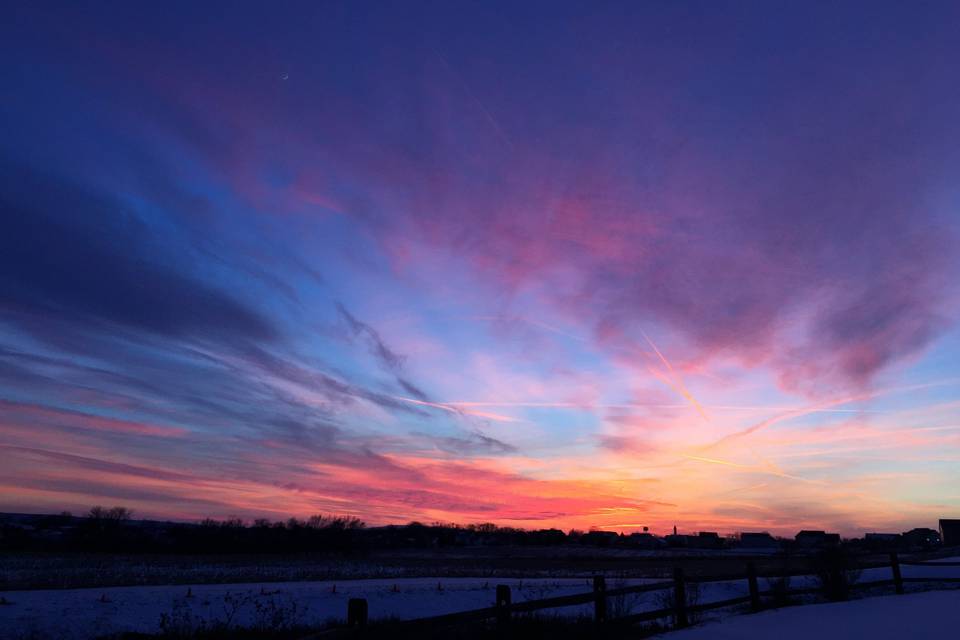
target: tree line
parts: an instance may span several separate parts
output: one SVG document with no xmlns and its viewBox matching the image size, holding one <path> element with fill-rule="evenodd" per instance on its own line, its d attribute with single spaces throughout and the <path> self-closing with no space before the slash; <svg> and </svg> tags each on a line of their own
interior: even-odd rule
<svg viewBox="0 0 960 640">
<path fill-rule="evenodd" d="M 353 516 L 315 515 L 304 519 L 292 518 L 281 520 L 228 518 L 223 520 L 205 519 L 198 523 L 168 522 L 136 519 L 132 510 L 122 506 L 110 507 L 95 506 L 81 517 L 66 512 L 56 515 L 0 515 L 0 549 L 11 551 L 78 551 L 144 553 L 275 553 L 308 552 L 356 553 L 378 549 L 425 548 L 483 545 L 555 545 L 577 540 L 586 534 L 575 530 L 568 533 L 555 529 L 530 530 L 499 526 L 490 523 L 465 525 L 411 522 L 404 525 L 369 527 L 361 520 Z"/>
</svg>

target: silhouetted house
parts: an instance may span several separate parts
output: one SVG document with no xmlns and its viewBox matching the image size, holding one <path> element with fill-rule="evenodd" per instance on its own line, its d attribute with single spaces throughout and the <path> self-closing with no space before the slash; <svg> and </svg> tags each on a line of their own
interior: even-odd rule
<svg viewBox="0 0 960 640">
<path fill-rule="evenodd" d="M 940 519 L 939 524 L 941 540 L 944 546 L 960 546 L 960 519 Z"/>
<path fill-rule="evenodd" d="M 902 539 L 901 534 L 889 533 L 866 533 L 864 537 L 864 547 L 873 550 L 885 550 L 896 549 L 901 545 Z"/>
<path fill-rule="evenodd" d="M 666 544 L 670 547 L 687 547 L 687 536 L 675 533 L 667 535 L 663 537 Z"/>
<path fill-rule="evenodd" d="M 560 529 L 544 529 L 528 532 L 526 539 L 528 544 L 545 546 L 552 545 L 560 545 L 566 543 L 566 534 Z"/>
<path fill-rule="evenodd" d="M 935 530 L 927 528 L 916 528 L 902 534 L 902 538 L 904 546 L 910 549 L 931 549 L 940 546 L 941 542 L 940 534 Z"/>
<path fill-rule="evenodd" d="M 717 532 L 699 532 L 696 537 L 691 536 L 688 542 L 689 546 L 702 549 L 719 549 L 723 547 L 723 541 Z"/>
<path fill-rule="evenodd" d="M 670 547 L 681 548 L 696 547 L 697 538 L 698 537 L 684 534 L 672 534 L 664 537 L 666 544 Z"/>
<path fill-rule="evenodd" d="M 795 537 L 795 541 L 799 547 L 807 549 L 833 547 L 838 546 L 840 542 L 840 538 L 839 534 L 833 534 L 815 530 L 802 530 Z"/>
<path fill-rule="evenodd" d="M 767 532 L 750 532 L 746 533 L 740 533 L 739 547 L 753 549 L 775 549 L 781 547 L 780 543 Z"/>
<path fill-rule="evenodd" d="M 663 547 L 667 544 L 664 540 L 647 532 L 636 532 L 629 535 L 627 539 L 627 544 L 643 549 L 658 549 Z"/>
<path fill-rule="evenodd" d="M 615 532 L 592 530 L 583 535 L 580 539 L 581 544 L 604 547 L 611 546 L 619 541 L 619 534 Z"/>
</svg>

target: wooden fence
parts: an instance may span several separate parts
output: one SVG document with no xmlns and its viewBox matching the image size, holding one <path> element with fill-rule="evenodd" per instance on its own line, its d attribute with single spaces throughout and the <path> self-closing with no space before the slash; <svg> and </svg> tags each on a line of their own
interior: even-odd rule
<svg viewBox="0 0 960 640">
<path fill-rule="evenodd" d="M 778 591 L 770 590 L 760 591 L 758 578 L 773 579 L 815 575 L 808 570 L 759 575 L 753 563 L 748 563 L 744 576 L 687 577 L 680 567 L 675 568 L 672 579 L 646 584 L 607 589 L 604 576 L 593 577 L 593 588 L 590 592 L 512 603 L 509 585 L 496 585 L 496 600 L 493 606 L 477 609 L 389 623 L 392 628 L 424 626 L 441 627 L 494 620 L 501 630 L 510 626 L 512 615 L 537 611 L 593 603 L 594 623 L 626 625 L 670 619 L 675 629 L 689 626 L 691 614 L 749 604 L 752 612 L 763 610 L 765 599 L 812 594 L 823 591 L 820 586 Z M 891 553 L 889 563 L 864 564 L 850 569 L 855 570 L 890 567 L 892 578 L 848 584 L 849 589 L 867 589 L 893 586 L 896 594 L 904 594 L 904 583 L 960 584 L 960 578 L 904 578 L 901 574 L 901 565 L 947 567 L 960 566 L 960 562 L 900 561 L 896 553 Z M 669 594 L 665 599 L 671 606 L 608 619 L 608 598 L 666 590 Z M 691 603 L 687 595 L 688 585 L 747 580 L 749 595 L 704 603 Z M 303 640 L 324 638 L 365 627 L 368 620 L 368 608 L 366 599 L 352 598 L 348 601 L 347 626 L 309 636 Z"/>
</svg>

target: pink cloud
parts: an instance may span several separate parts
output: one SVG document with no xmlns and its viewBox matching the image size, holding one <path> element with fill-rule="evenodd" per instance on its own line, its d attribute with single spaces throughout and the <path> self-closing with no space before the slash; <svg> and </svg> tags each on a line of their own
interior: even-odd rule
<svg viewBox="0 0 960 640">
<path fill-rule="evenodd" d="M 3 413 L 3 421 L 7 423 L 16 422 L 27 425 L 40 423 L 60 428 L 86 429 L 136 435 L 169 438 L 180 438 L 188 435 L 188 430 L 183 428 L 124 420 L 96 415 L 82 412 L 0 400 L 0 409 Z"/>
</svg>

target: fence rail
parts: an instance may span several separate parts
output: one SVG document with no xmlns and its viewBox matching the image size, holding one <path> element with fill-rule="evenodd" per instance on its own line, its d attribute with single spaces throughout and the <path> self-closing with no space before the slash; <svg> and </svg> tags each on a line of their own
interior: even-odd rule
<svg viewBox="0 0 960 640">
<path fill-rule="evenodd" d="M 594 622 L 627 625 L 670 618 L 677 629 L 689 625 L 689 614 L 749 604 L 752 612 L 763 610 L 763 600 L 777 597 L 806 595 L 823 592 L 820 586 L 781 590 L 759 590 L 758 578 L 774 579 L 814 575 L 808 570 L 758 574 L 754 563 L 747 563 L 746 574 L 737 576 L 686 577 L 681 568 L 675 568 L 673 579 L 651 583 L 621 587 L 607 590 L 604 576 L 593 577 L 593 591 L 588 592 L 512 603 L 509 585 L 496 585 L 496 606 L 388 623 L 400 627 L 425 625 L 440 627 L 496 619 L 499 627 L 509 626 L 512 615 L 562 607 L 594 604 Z M 896 594 L 903 594 L 905 583 L 960 584 L 960 577 L 902 577 L 900 566 L 947 567 L 960 566 L 960 562 L 902 561 L 892 552 L 888 563 L 873 563 L 860 565 L 851 569 L 891 568 L 892 578 L 867 581 L 848 585 L 848 589 L 872 589 L 894 586 Z M 625 615 L 612 620 L 607 620 L 607 602 L 609 598 L 635 594 L 673 590 L 669 606 L 663 608 Z M 704 603 L 688 603 L 687 585 L 737 581 L 748 580 L 749 595 Z M 326 638 L 367 625 L 367 600 L 353 597 L 348 603 L 347 626 L 308 636 L 302 640 Z"/>
</svg>

